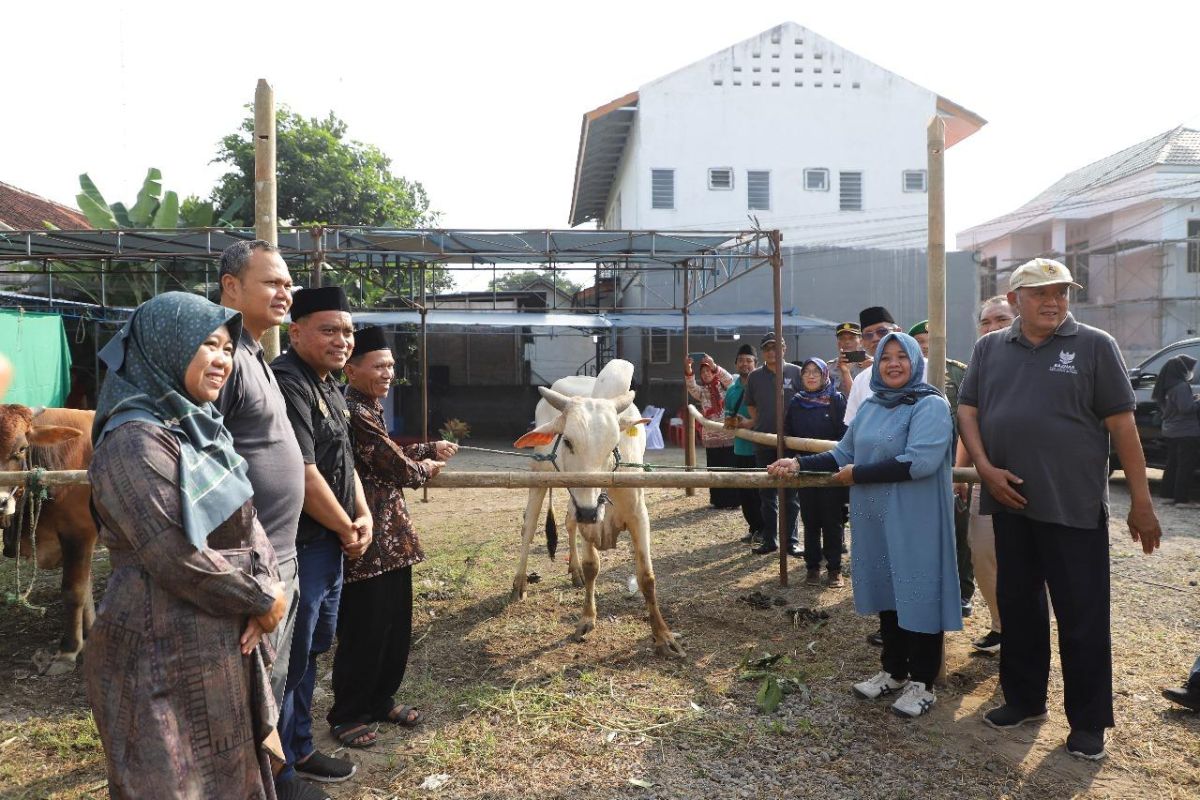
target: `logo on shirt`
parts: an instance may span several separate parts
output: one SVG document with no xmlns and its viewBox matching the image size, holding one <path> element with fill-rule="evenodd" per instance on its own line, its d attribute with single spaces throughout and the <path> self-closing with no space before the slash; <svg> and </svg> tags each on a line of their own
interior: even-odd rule
<svg viewBox="0 0 1200 800">
<path fill-rule="evenodd" d="M 783 388 L 788 389 L 792 389 L 792 379 L 785 377 L 783 381 Z"/>
<path fill-rule="evenodd" d="M 1069 353 L 1065 351 L 1060 351 L 1057 362 L 1051 365 L 1050 371 L 1054 372 L 1070 374 L 1078 374 L 1074 365 L 1075 353 Z"/>
</svg>

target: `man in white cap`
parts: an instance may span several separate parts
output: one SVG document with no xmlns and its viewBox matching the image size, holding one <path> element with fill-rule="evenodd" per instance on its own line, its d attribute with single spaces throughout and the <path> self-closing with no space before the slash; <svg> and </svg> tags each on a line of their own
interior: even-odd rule
<svg viewBox="0 0 1200 800">
<path fill-rule="evenodd" d="M 1151 503 L 1144 458 L 1133 415 L 1135 400 L 1117 342 L 1106 332 L 1077 322 L 1069 312 L 1069 288 L 1079 287 L 1064 264 L 1039 257 L 1014 270 L 1007 298 L 1019 315 L 1008 328 L 985 335 L 976 344 L 959 400 L 960 434 L 984 485 L 980 513 L 993 515 L 997 564 L 997 599 L 1005 632 L 999 673 L 1005 702 L 985 715 L 986 723 L 1002 729 L 1045 718 L 1050 662 L 1050 629 L 1045 587 L 1049 590 L 1058 624 L 1065 710 L 1071 728 L 1066 751 L 1077 757 L 1093 760 L 1104 758 L 1104 729 L 1113 726 L 1107 482 L 1110 435 L 1125 472 L 1131 501 L 1127 528 L 1148 555 L 1157 547 L 1162 533 Z"/>
</svg>

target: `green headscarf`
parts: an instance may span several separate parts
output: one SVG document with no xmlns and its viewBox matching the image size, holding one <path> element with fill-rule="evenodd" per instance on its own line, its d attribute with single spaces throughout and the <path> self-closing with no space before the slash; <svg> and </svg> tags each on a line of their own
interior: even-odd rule
<svg viewBox="0 0 1200 800">
<path fill-rule="evenodd" d="M 184 374 L 203 341 L 223 324 L 236 344 L 241 330 L 241 315 L 196 295 L 169 291 L 142 304 L 99 355 L 109 370 L 99 397 L 92 435 L 97 446 L 109 432 L 128 421 L 141 420 L 166 428 L 180 441 L 181 455 L 178 481 L 181 493 L 182 525 L 191 544 L 204 549 L 208 534 L 224 522 L 253 495 L 244 460 L 234 451 L 231 435 L 223 424 L 223 419 L 211 403 L 196 404 L 184 387 Z"/>
</svg>

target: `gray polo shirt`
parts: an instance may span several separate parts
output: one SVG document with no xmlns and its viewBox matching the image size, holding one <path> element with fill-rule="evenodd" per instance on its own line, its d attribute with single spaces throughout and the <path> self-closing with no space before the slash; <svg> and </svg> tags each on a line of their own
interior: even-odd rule
<svg viewBox="0 0 1200 800">
<path fill-rule="evenodd" d="M 260 522 L 280 561 L 295 558 L 297 527 L 304 500 L 304 462 L 277 382 L 265 359 L 262 348 L 249 333 L 243 331 L 235 352 L 233 370 L 216 403 L 233 438 L 234 448 L 247 462 L 249 478 L 254 491 L 253 500 Z"/>
<path fill-rule="evenodd" d="M 1009 470 L 1025 481 L 1019 488 L 1029 503 L 1019 512 L 1000 505 L 987 491 L 982 492 L 980 513 L 986 515 L 1003 511 L 1023 514 L 1035 520 L 1079 528 L 1094 529 L 1107 519 L 1109 436 L 1103 419 L 1135 408 L 1135 398 L 1118 345 L 1107 332 L 1076 322 L 1071 314 L 1051 337 L 1035 347 L 1022 335 L 1019 317 L 1008 329 L 993 332 L 978 340 L 960 391 L 959 404 L 976 407 L 984 449 L 993 465 Z"/>
<path fill-rule="evenodd" d="M 775 374 L 764 365 L 752 371 L 748 377 L 745 392 L 745 405 L 755 407 L 757 416 L 754 430 L 759 432 L 776 433 L 776 413 Z M 791 363 L 785 363 L 783 369 L 783 399 L 785 409 L 801 386 L 801 368 Z"/>
</svg>

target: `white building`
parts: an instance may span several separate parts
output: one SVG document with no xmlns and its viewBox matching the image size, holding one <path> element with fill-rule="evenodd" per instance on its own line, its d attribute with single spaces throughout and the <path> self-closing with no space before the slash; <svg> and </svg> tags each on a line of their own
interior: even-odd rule
<svg viewBox="0 0 1200 800">
<path fill-rule="evenodd" d="M 984 119 L 943 97 L 882 68 L 790 21 L 649 83 L 632 93 L 584 115 L 569 219 L 572 227 L 592 220 L 605 229 L 684 229 L 741 230 L 752 226 L 750 216 L 764 229 L 781 228 L 785 245 L 829 244 L 856 247 L 924 247 L 926 242 L 926 127 L 935 112 L 947 122 L 947 146 L 952 146 L 985 125 Z"/>
<path fill-rule="evenodd" d="M 980 268 L 981 297 L 1005 291 L 1011 269 L 1038 255 L 1063 259 L 1085 288 L 1073 297 L 1072 306 L 1077 318 L 1113 333 L 1131 363 L 1170 343 L 1200 332 L 1200 131 L 1178 127 L 1071 172 L 1019 209 L 957 234 L 957 248 L 975 251 Z"/>
</svg>

